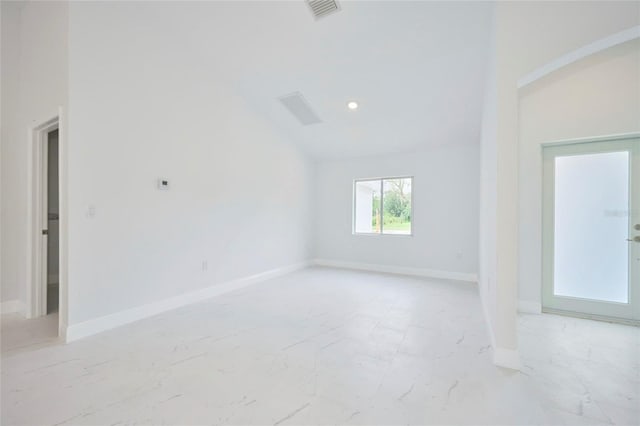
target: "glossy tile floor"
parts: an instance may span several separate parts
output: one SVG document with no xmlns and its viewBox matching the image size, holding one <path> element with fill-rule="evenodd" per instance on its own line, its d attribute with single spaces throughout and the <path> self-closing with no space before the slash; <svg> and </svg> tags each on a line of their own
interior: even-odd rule
<svg viewBox="0 0 640 426">
<path fill-rule="evenodd" d="M 3 358 L 11 354 L 25 351 L 29 351 L 48 346 L 57 343 L 58 323 L 58 313 L 53 313 L 46 316 L 26 321 L 20 314 L 14 313 L 10 314 L 2 315 L 2 319 L 0 333 L 0 349 Z"/>
<path fill-rule="evenodd" d="M 2 354 L 1 424 L 266 424 L 477 424 L 638 424 L 640 419 L 639 396 L 640 335 L 637 328 L 548 315 L 521 316 L 522 373 L 501 369 L 491 364 L 491 352 L 476 287 L 470 284 L 320 268 L 312 268 L 66 345 L 17 345 L 4 341 L 11 349 Z"/>
</svg>

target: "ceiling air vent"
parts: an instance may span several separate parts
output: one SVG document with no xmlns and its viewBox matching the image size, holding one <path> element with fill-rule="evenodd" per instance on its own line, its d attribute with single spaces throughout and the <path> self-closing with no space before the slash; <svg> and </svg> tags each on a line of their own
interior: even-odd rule
<svg viewBox="0 0 640 426">
<path fill-rule="evenodd" d="M 334 0 L 307 0 L 307 4 L 308 4 L 315 18 L 318 19 L 326 16 L 340 10 L 339 4 Z"/>
<path fill-rule="evenodd" d="M 322 121 L 318 116 L 311 108 L 305 98 L 299 92 L 295 92 L 278 98 L 283 105 L 298 119 L 301 124 L 306 125 L 321 123 Z"/>
</svg>

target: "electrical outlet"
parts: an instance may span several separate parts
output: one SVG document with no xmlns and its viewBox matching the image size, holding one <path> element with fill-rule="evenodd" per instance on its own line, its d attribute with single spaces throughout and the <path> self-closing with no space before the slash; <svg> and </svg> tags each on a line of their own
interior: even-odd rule
<svg viewBox="0 0 640 426">
<path fill-rule="evenodd" d="M 170 187 L 168 179 L 163 178 L 159 178 L 157 181 L 157 186 L 159 190 L 169 190 L 169 186 Z"/>
<path fill-rule="evenodd" d="M 462 251 L 458 251 L 456 254 L 456 258 L 459 260 L 461 260 L 463 256 L 463 255 Z"/>
<path fill-rule="evenodd" d="M 202 271 L 204 272 L 208 270 L 208 263 L 205 259 L 203 262 L 202 260 Z"/>
</svg>

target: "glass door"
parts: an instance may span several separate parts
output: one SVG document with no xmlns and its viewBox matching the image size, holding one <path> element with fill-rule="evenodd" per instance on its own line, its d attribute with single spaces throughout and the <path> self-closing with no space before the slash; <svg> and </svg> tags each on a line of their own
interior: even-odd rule
<svg viewBox="0 0 640 426">
<path fill-rule="evenodd" d="M 627 139 L 544 147 L 543 247 L 543 309 L 548 312 L 567 312 L 595 318 L 616 319 L 634 322 L 639 321 L 640 273 L 640 139 Z"/>
</svg>

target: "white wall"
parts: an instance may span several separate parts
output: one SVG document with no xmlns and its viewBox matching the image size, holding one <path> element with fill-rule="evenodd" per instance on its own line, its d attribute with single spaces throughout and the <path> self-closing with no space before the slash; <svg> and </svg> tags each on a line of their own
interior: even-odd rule
<svg viewBox="0 0 640 426">
<path fill-rule="evenodd" d="M 2 14 L 2 83 L 1 198 L 2 214 L 1 223 L 2 233 L 1 301 L 25 299 L 27 272 L 26 260 L 27 228 L 27 167 L 29 163 L 27 129 L 57 115 L 58 107 L 67 105 L 67 21 L 68 13 L 67 2 L 1 2 Z"/>
<path fill-rule="evenodd" d="M 322 162 L 317 165 L 315 248 L 315 258 L 337 261 L 425 269 L 450 272 L 477 273 L 478 215 L 478 189 L 477 184 L 479 169 L 478 146 L 471 142 L 464 144 L 443 146 L 421 153 L 401 154 Z M 352 234 L 353 181 L 358 178 L 389 177 L 395 176 L 413 176 L 413 203 L 412 222 L 413 236 L 387 235 L 369 236 Z"/>
<path fill-rule="evenodd" d="M 478 266 L 478 280 L 479 292 L 486 319 L 491 342 L 495 346 L 494 328 L 496 312 L 496 246 L 497 224 L 496 215 L 497 181 L 497 153 L 496 149 L 497 107 L 496 56 L 495 13 L 492 22 L 492 28 L 487 66 L 484 97 L 482 112 L 480 146 L 479 207 L 478 227 L 479 233 L 478 249 L 479 253 Z"/>
<path fill-rule="evenodd" d="M 9 155 L 9 146 L 7 141 L 13 136 L 15 124 L 17 118 L 19 74 L 19 41 L 20 31 L 19 22 L 20 10 L 17 3 L 1 2 L 0 7 L 0 64 L 1 68 L 0 77 L 0 302 L 19 299 L 19 290 L 16 277 L 11 277 L 4 266 L 6 262 L 4 256 L 6 251 L 11 252 L 11 248 L 4 243 L 4 238 L 9 235 L 5 229 L 5 218 L 7 214 L 6 207 L 8 200 L 4 185 L 5 179 L 11 176 L 5 176 L 7 167 L 5 158 Z"/>
<path fill-rule="evenodd" d="M 69 275 L 69 324 L 73 324 L 238 278 L 307 260 L 310 252 L 311 196 L 312 166 L 293 144 L 286 140 L 234 93 L 229 83 L 218 78 L 218 69 L 226 65 L 215 61 L 217 44 L 212 40 L 211 51 L 190 55 L 184 38 L 190 33 L 190 21 L 200 9 L 182 5 L 178 8 L 161 3 L 74 3 L 70 4 L 69 171 L 69 253 L 71 260 Z M 168 178 L 171 188 L 168 192 L 156 190 L 156 178 Z M 209 263 L 203 272 L 202 261 Z"/>
<path fill-rule="evenodd" d="M 540 306 L 541 301 L 542 263 L 541 257 L 542 245 L 541 213 L 542 207 L 542 143 L 578 138 L 582 138 L 625 133 L 640 132 L 640 41 L 636 40 L 609 49 L 580 61 L 525 88 L 520 94 L 519 140 L 520 148 L 519 185 L 520 189 L 519 220 L 520 250 L 519 299 L 526 306 Z"/>
</svg>

